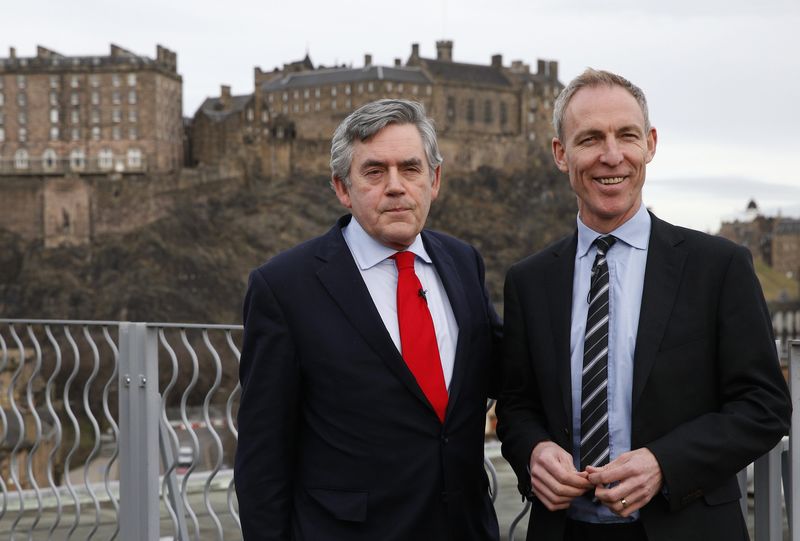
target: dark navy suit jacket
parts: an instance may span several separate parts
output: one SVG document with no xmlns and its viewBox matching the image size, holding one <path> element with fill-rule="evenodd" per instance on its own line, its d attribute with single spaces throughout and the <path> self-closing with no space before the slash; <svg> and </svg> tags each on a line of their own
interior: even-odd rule
<svg viewBox="0 0 800 541">
<path fill-rule="evenodd" d="M 425 230 L 421 236 L 445 288 L 459 328 L 459 334 L 445 422 L 441 424 L 392 341 L 376 309 L 340 230 L 351 218 L 346 215 L 328 233 L 282 253 L 252 272 L 244 306 L 244 339 L 240 369 L 242 395 L 238 418 L 239 437 L 235 467 L 235 482 L 245 540 L 497 540 L 498 529 L 483 463 L 485 407 L 496 372 L 500 323 L 486 293 L 483 262 L 474 248 L 449 236 Z"/>
</svg>

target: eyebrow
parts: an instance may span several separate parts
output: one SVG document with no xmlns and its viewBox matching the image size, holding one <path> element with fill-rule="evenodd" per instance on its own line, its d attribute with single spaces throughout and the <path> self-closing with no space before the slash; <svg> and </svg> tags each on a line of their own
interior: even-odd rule
<svg viewBox="0 0 800 541">
<path fill-rule="evenodd" d="M 379 167 L 386 168 L 388 164 L 384 161 L 371 159 L 365 161 L 360 168 L 362 170 L 372 167 Z M 410 158 L 400 162 L 399 165 L 401 167 L 418 166 L 422 166 L 422 161 L 418 158 Z"/>
<path fill-rule="evenodd" d="M 582 138 L 590 135 L 594 136 L 599 135 L 603 135 L 605 131 L 593 128 L 590 128 L 579 132 L 575 134 L 573 138 L 573 142 L 579 142 Z M 617 133 L 634 132 L 642 136 L 644 132 L 642 131 L 641 127 L 636 124 L 628 124 L 621 127 L 614 131 Z"/>
</svg>

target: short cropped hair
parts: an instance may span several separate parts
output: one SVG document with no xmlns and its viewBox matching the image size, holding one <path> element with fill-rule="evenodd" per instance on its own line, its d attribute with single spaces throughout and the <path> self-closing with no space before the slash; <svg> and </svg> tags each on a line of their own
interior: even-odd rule
<svg viewBox="0 0 800 541">
<path fill-rule="evenodd" d="M 553 115 L 553 126 L 558 138 L 563 141 L 563 124 L 567 106 L 569 102 L 578 90 L 588 87 L 609 86 L 609 87 L 618 86 L 628 91 L 636 100 L 643 114 L 646 132 L 650 131 L 650 125 L 647 102 L 643 91 L 638 87 L 622 76 L 606 71 L 587 68 L 584 72 L 573 79 L 561 92 L 555 101 Z"/>
<path fill-rule="evenodd" d="M 365 142 L 389 124 L 413 124 L 419 131 L 430 170 L 431 176 L 443 160 L 439 150 L 436 135 L 432 120 L 426 116 L 424 106 L 419 102 L 397 99 L 381 99 L 363 105 L 346 117 L 336 129 L 332 138 L 330 166 L 333 176 L 342 180 L 346 185 L 350 185 L 349 177 L 355 141 Z"/>
</svg>

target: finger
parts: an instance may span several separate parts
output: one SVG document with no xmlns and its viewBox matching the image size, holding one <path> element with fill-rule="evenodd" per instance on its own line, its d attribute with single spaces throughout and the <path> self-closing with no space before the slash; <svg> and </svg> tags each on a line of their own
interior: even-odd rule
<svg viewBox="0 0 800 541">
<path fill-rule="evenodd" d="M 571 474 L 560 471 L 557 466 L 554 468 L 549 468 L 545 466 L 532 472 L 532 476 L 535 481 L 546 487 L 551 494 L 559 498 L 566 498 L 570 500 L 575 497 L 579 496 L 586 491 L 589 485 L 587 481 L 576 474 Z"/>
<path fill-rule="evenodd" d="M 537 498 L 551 511 L 566 509 L 570 505 L 571 499 L 560 496 L 555 493 L 545 484 L 537 480 L 533 480 L 532 485 L 533 491 Z"/>
</svg>

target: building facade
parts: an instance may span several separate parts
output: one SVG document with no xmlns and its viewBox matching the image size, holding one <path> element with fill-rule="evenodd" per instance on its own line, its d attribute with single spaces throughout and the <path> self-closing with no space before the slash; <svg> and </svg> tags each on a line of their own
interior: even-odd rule
<svg viewBox="0 0 800 541">
<path fill-rule="evenodd" d="M 177 170 L 183 163 L 182 80 L 177 71 L 177 54 L 159 45 L 154 59 L 138 55 L 112 44 L 108 56 L 66 56 L 39 45 L 36 57 L 20 57 L 12 47 L 8 58 L 0 58 L 0 175 L 42 175 L 167 172 Z"/>
</svg>

